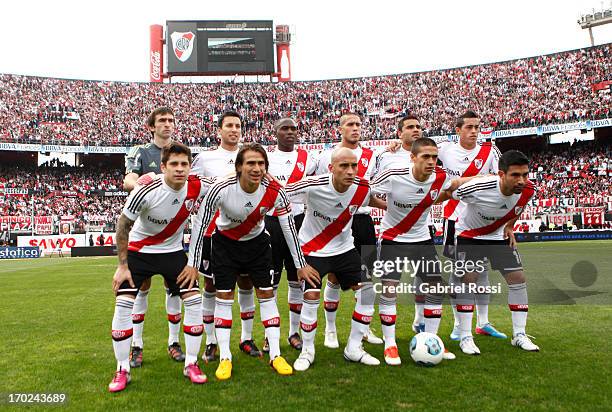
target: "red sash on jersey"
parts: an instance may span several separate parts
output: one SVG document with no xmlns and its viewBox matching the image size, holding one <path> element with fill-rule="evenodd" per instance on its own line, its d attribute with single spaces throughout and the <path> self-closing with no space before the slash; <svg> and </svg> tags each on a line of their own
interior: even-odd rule
<svg viewBox="0 0 612 412">
<path fill-rule="evenodd" d="M 211 237 L 215 230 L 217 226 L 216 225 L 216 220 L 218 219 L 219 215 L 219 210 L 217 210 L 214 215 L 212 219 L 205 232 L 204 236 L 207 237 Z"/>
<path fill-rule="evenodd" d="M 268 186 L 260 202 L 241 224 L 235 227 L 225 230 L 220 230 L 219 233 L 234 240 L 239 240 L 250 232 L 263 218 L 268 210 L 274 209 L 275 202 L 279 192 L 282 188 L 278 182 L 274 181 L 270 181 Z M 266 209 L 262 214 L 261 212 L 262 207 Z"/>
<path fill-rule="evenodd" d="M 361 177 L 360 178 L 364 177 L 366 173 L 372 157 L 373 156 L 373 152 L 371 149 L 363 147 L 362 150 L 362 154 L 360 159 L 359 160 L 357 172 L 357 177 Z"/>
<path fill-rule="evenodd" d="M 478 175 L 481 169 L 485 165 L 491 151 L 492 147 L 491 142 L 483 142 L 478 153 L 468 167 L 460 177 L 470 177 Z M 454 212 L 456 208 L 460 201 L 454 199 L 450 199 L 445 206 L 443 212 L 443 217 L 446 219 L 450 217 Z M 481 166 L 477 168 L 476 163 L 478 159 L 481 163 Z"/>
<path fill-rule="evenodd" d="M 324 228 L 319 234 L 302 246 L 303 255 L 308 255 L 321 249 L 331 241 L 335 237 L 342 232 L 343 228 L 348 224 L 352 217 L 350 211 L 351 207 L 358 207 L 362 205 L 369 191 L 369 183 L 361 178 L 355 193 L 349 203 L 349 206 L 341 212 L 337 219 Z"/>
<path fill-rule="evenodd" d="M 302 149 L 297 149 L 297 158 L 292 172 L 288 179 L 286 184 L 291 184 L 299 181 L 303 178 L 306 171 L 306 167 L 308 152 Z M 273 216 L 278 216 L 277 211 L 274 211 Z M 303 165 L 301 171 L 300 169 L 299 164 Z"/>
<path fill-rule="evenodd" d="M 162 231 L 156 234 L 137 241 L 128 242 L 128 250 L 133 251 L 140 251 L 143 247 L 160 244 L 174 234 L 180 229 L 191 212 L 184 205 L 190 200 L 196 201 L 201 191 L 201 181 L 196 175 L 189 175 L 187 182 L 187 193 L 186 198 L 176 215 L 162 230 Z"/>
<path fill-rule="evenodd" d="M 479 228 L 466 230 L 460 233 L 459 236 L 467 238 L 472 238 L 489 234 L 493 232 L 511 220 L 520 215 L 524 209 L 525 206 L 534 194 L 535 190 L 533 185 L 529 180 L 526 186 L 523 190 L 515 206 L 504 216 L 490 224 Z M 516 212 L 519 207 L 520 211 Z"/>
<path fill-rule="evenodd" d="M 394 240 L 396 237 L 409 231 L 422 215 L 435 201 L 438 197 L 440 190 L 446 179 L 446 172 L 440 168 L 435 169 L 436 176 L 434 181 L 431 185 L 429 190 L 421 201 L 395 226 L 386 230 L 382 234 L 382 238 L 388 240 Z"/>
</svg>

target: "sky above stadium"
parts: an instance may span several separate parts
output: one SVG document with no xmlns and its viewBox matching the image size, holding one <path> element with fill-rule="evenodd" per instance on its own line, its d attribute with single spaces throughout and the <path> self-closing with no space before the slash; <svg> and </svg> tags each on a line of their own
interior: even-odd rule
<svg viewBox="0 0 612 412">
<path fill-rule="evenodd" d="M 159 1 L 137 2 L 110 0 L 96 3 L 96 7 L 90 6 L 88 1 L 55 1 L 3 2 L 0 29 L 0 72 L 67 78 L 132 81 L 148 81 L 149 24 L 164 24 L 166 20 L 262 19 L 290 25 L 294 33 L 291 49 L 293 80 L 313 80 L 411 72 L 493 62 L 590 46 L 589 34 L 576 23 L 580 14 L 610 6 L 610 1 L 591 0 L 435 1 L 384 1 L 362 2 L 309 0 L 303 1 Z M 612 25 L 593 28 L 596 44 L 612 42 Z"/>
</svg>

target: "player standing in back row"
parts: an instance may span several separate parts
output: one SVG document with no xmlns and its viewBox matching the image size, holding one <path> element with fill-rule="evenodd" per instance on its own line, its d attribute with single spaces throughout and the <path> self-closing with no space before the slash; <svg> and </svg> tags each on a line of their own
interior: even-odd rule
<svg viewBox="0 0 612 412">
<path fill-rule="evenodd" d="M 269 211 L 265 218 L 265 227 L 270 235 L 274 267 L 275 291 L 280 281 L 283 267 L 286 269 L 288 284 L 289 323 L 288 342 L 294 349 L 302 350 L 302 342 L 299 333 L 299 324 L 302 305 L 302 291 L 300 283 L 297 277 L 297 270 L 294 264 L 293 259 L 281 229 L 280 222 L 276 211 Z M 292 118 L 282 118 L 275 122 L 274 126 L 277 142 L 276 150 L 268 154 L 269 162 L 269 173 L 283 185 L 295 183 L 314 173 L 315 164 L 312 160 L 307 151 L 296 147 L 298 139 L 297 130 L 297 124 Z M 294 218 L 298 233 L 304 218 L 304 205 L 291 203 L 291 212 Z"/>
<path fill-rule="evenodd" d="M 457 119 L 456 132 L 459 137 L 458 142 L 445 142 L 439 143 L 439 158 L 448 174 L 455 178 L 498 173 L 499 149 L 490 142 L 477 143 L 480 130 L 480 119 L 477 114 L 472 111 L 467 111 Z M 451 300 L 455 321 L 455 325 L 450 338 L 454 340 L 459 340 L 459 324 L 469 316 L 471 320 L 475 302 L 477 313 L 477 324 L 476 333 L 505 339 L 506 335 L 500 332 L 488 321 L 488 306 L 491 294 L 485 293 L 480 294 L 464 293 Z M 451 258 L 455 256 L 453 252 L 457 217 L 465 205 L 453 198 L 443 204 L 445 256 Z M 477 282 L 479 286 L 489 286 L 488 271 L 481 272 Z M 450 284 L 460 284 L 459 278 L 451 274 Z"/>
</svg>

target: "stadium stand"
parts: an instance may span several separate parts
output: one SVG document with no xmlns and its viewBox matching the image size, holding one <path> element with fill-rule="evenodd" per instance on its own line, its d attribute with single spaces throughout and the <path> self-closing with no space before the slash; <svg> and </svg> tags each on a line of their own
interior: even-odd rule
<svg viewBox="0 0 612 412">
<path fill-rule="evenodd" d="M 156 84 L 54 79 L 15 75 L 0 75 L 0 120 L 4 126 L 0 134 L 0 142 L 112 146 L 129 146 L 147 141 L 150 137 L 142 122 L 154 107 L 165 105 L 175 108 L 178 125 L 178 139 L 191 146 L 216 146 L 215 116 L 229 109 L 237 110 L 245 117 L 243 139 L 267 144 L 274 143 L 270 126 L 281 114 L 297 117 L 302 135 L 306 143 L 336 142 L 339 137 L 334 127 L 341 112 L 351 110 L 364 115 L 364 139 L 387 139 L 393 134 L 397 116 L 409 112 L 423 119 L 427 135 L 441 135 L 452 133 L 455 115 L 469 108 L 483 115 L 483 125 L 497 130 L 580 120 L 612 117 L 610 89 L 597 87 L 610 79 L 612 71 L 612 43 L 601 46 L 498 63 L 416 73 L 340 80 L 281 83 Z"/>
</svg>

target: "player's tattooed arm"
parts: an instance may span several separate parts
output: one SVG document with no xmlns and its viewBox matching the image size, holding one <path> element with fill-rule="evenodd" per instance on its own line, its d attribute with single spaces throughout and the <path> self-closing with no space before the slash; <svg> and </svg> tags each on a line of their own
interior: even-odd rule
<svg viewBox="0 0 612 412">
<path fill-rule="evenodd" d="M 116 237 L 119 265 L 127 265 L 127 259 L 128 243 L 129 233 L 131 229 L 135 222 L 126 217 L 125 214 L 122 214 L 117 224 Z"/>
<path fill-rule="evenodd" d="M 135 287 L 127 262 L 127 249 L 129 233 L 134 223 L 134 222 L 122 214 L 117 225 L 116 237 L 119 262 L 112 281 L 112 288 L 116 294 L 122 284 L 127 281 L 129 285 L 133 288 Z"/>
</svg>

